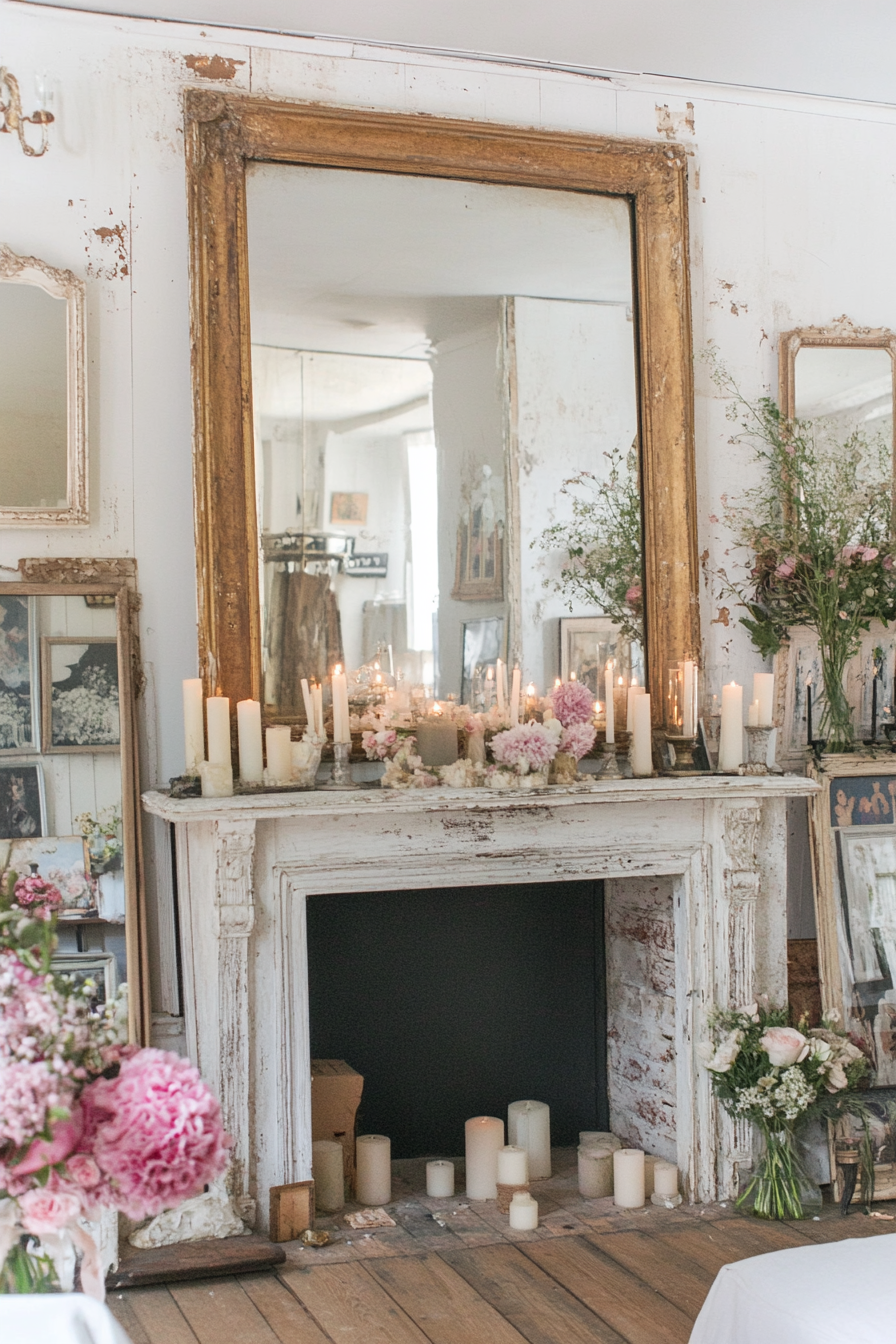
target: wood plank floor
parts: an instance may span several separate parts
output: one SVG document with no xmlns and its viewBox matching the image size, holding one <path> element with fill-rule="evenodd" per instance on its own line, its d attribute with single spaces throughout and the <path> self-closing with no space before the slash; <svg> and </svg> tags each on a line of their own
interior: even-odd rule
<svg viewBox="0 0 896 1344">
<path fill-rule="evenodd" d="M 433 1201 L 418 1193 L 425 1184 L 422 1163 L 397 1163 L 390 1213 L 398 1226 L 366 1234 L 346 1230 L 340 1219 L 319 1220 L 330 1227 L 335 1243 L 318 1251 L 287 1243 L 287 1261 L 278 1271 L 112 1293 L 108 1303 L 134 1344 L 683 1344 L 717 1272 L 724 1264 L 773 1250 L 896 1231 L 896 1221 L 853 1213 L 846 1220 L 828 1208 L 820 1221 L 768 1224 L 739 1215 L 728 1205 L 621 1212 L 607 1200 L 583 1200 L 576 1190 L 574 1150 L 556 1150 L 555 1177 L 534 1187 L 542 1219 L 537 1232 L 512 1233 L 493 1203 L 470 1205 L 463 1196 Z M 894 1206 L 879 1204 L 875 1211 L 893 1214 Z"/>
</svg>

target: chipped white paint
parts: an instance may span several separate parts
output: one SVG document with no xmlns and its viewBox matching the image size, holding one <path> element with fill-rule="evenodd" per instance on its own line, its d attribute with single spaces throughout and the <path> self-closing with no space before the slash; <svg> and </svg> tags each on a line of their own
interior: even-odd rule
<svg viewBox="0 0 896 1344">
<path fill-rule="evenodd" d="M 646 998 L 660 1029 L 646 1037 L 645 1059 L 656 1076 L 637 1092 L 645 1125 L 652 1092 L 668 1098 L 668 1116 L 657 1124 L 660 1146 L 678 1159 L 692 1198 L 705 1201 L 728 1191 L 736 1154 L 726 1151 L 717 1173 L 717 1118 L 705 1069 L 698 1068 L 693 1046 L 703 1037 L 706 1008 L 729 1000 L 730 986 L 758 983 L 780 998 L 783 951 L 763 931 L 785 927 L 784 798 L 816 791 L 816 784 L 796 777 L 707 778 L 630 781 L 516 797 L 482 791 L 387 793 L 378 790 L 176 801 L 156 792 L 143 796 L 146 810 L 176 825 L 187 1044 L 211 1084 L 219 1088 L 236 1147 L 230 1185 L 236 1205 L 247 1213 L 254 1200 L 264 1227 L 270 1186 L 308 1178 L 310 1171 L 308 996 L 305 901 L 331 893 L 442 887 L 447 880 L 464 885 L 607 878 L 611 969 L 624 964 L 624 943 L 646 945 L 652 940 L 635 936 L 647 881 L 661 893 L 657 932 L 663 945 L 653 966 L 610 972 L 633 986 L 645 976 L 656 988 Z M 610 1056 L 617 1068 L 612 1086 L 621 1106 L 626 1097 L 623 1057 Z M 756 935 L 741 936 L 745 891 Z M 751 848 L 743 827 L 760 834 L 763 842 Z"/>
</svg>

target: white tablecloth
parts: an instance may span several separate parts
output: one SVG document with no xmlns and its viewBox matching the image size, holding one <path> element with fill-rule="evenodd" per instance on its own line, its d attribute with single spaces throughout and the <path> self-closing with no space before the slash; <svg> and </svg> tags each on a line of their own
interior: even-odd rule
<svg viewBox="0 0 896 1344">
<path fill-rule="evenodd" d="M 893 1344 L 896 1339 L 896 1233 L 789 1249 L 755 1257 L 721 1268 L 690 1335 L 690 1344 Z"/>
<path fill-rule="evenodd" d="M 129 1339 L 106 1306 L 84 1295 L 71 1293 L 39 1295 L 0 1295 L 0 1341 L 4 1344 L 130 1344 Z"/>
</svg>

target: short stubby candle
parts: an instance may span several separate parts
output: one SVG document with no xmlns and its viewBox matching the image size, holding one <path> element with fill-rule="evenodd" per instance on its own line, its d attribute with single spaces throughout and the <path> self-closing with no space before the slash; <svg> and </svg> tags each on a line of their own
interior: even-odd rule
<svg viewBox="0 0 896 1344">
<path fill-rule="evenodd" d="M 510 1203 L 509 1214 L 509 1224 L 512 1229 L 520 1231 L 527 1230 L 535 1230 L 538 1226 L 538 1203 L 528 1192 L 515 1192 Z"/>
<path fill-rule="evenodd" d="M 369 1206 L 383 1206 L 391 1201 L 391 1142 L 388 1137 L 380 1135 L 361 1135 L 356 1139 L 356 1174 L 355 1189 L 357 1202 Z"/>
<path fill-rule="evenodd" d="M 417 738 L 417 751 L 425 767 L 432 768 L 453 764 L 458 759 L 458 734 L 456 725 L 452 721 L 446 722 L 443 718 L 434 717 L 417 723 L 414 730 Z"/>
<path fill-rule="evenodd" d="M 509 1143 L 527 1149 L 530 1180 L 545 1179 L 551 1177 L 550 1108 L 546 1103 L 528 1100 L 513 1102 L 508 1108 L 508 1137 Z"/>
<path fill-rule="evenodd" d="M 608 1148 L 613 1151 L 623 1146 L 621 1140 L 611 1132 L 603 1131 L 579 1131 L 579 1146 L 602 1147 Z"/>
<path fill-rule="evenodd" d="M 443 1198 L 453 1196 L 455 1185 L 455 1168 L 453 1162 L 446 1160 L 433 1160 L 426 1163 L 426 1190 L 427 1196 L 435 1198 Z"/>
<path fill-rule="evenodd" d="M 344 1153 L 342 1145 L 338 1142 L 330 1140 L 320 1140 L 312 1142 L 312 1171 L 316 1207 L 323 1212 L 336 1212 L 344 1206 Z"/>
<path fill-rule="evenodd" d="M 613 1150 L 608 1147 L 580 1145 L 578 1151 L 578 1186 L 580 1194 L 586 1198 L 604 1198 L 613 1195 Z"/>
<path fill-rule="evenodd" d="M 654 1171 L 654 1193 L 659 1197 L 671 1199 L 678 1195 L 678 1168 L 674 1163 L 662 1160 L 655 1162 Z"/>
<path fill-rule="evenodd" d="M 641 1208 L 645 1202 L 645 1154 L 640 1150 L 623 1148 L 615 1151 L 613 1155 L 614 1173 L 614 1203 L 621 1208 Z"/>
<path fill-rule="evenodd" d="M 497 1199 L 497 1174 L 498 1152 L 504 1145 L 504 1122 L 496 1117 L 481 1116 L 467 1120 L 465 1126 L 466 1186 L 467 1198 L 474 1200 Z"/>
<path fill-rule="evenodd" d="M 506 1145 L 499 1150 L 497 1158 L 497 1183 L 505 1185 L 526 1185 L 529 1179 L 528 1168 L 528 1154 L 524 1148 L 511 1145 Z"/>
</svg>

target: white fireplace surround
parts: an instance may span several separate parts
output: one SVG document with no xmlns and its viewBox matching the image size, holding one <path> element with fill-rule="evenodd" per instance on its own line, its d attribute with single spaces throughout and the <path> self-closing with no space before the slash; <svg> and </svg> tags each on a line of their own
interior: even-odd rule
<svg viewBox="0 0 896 1344">
<path fill-rule="evenodd" d="M 177 800 L 155 791 L 144 795 L 145 810 L 175 825 L 187 1049 L 221 1099 L 225 1123 L 235 1142 L 229 1182 L 235 1205 L 249 1223 L 266 1229 L 269 1187 L 311 1177 L 308 983 L 305 906 L 308 895 L 597 878 L 608 879 L 606 904 L 611 911 L 619 878 L 671 878 L 674 976 L 674 1143 L 688 1198 L 703 1203 L 732 1195 L 739 1164 L 750 1160 L 750 1127 L 730 1122 L 716 1105 L 694 1048 L 705 1035 L 705 1014 L 714 1004 L 739 1005 L 763 990 L 778 1002 L 786 997 L 786 798 L 814 793 L 818 785 L 798 776 L 700 777 L 609 782 L 536 793 L 359 790 Z"/>
</svg>

